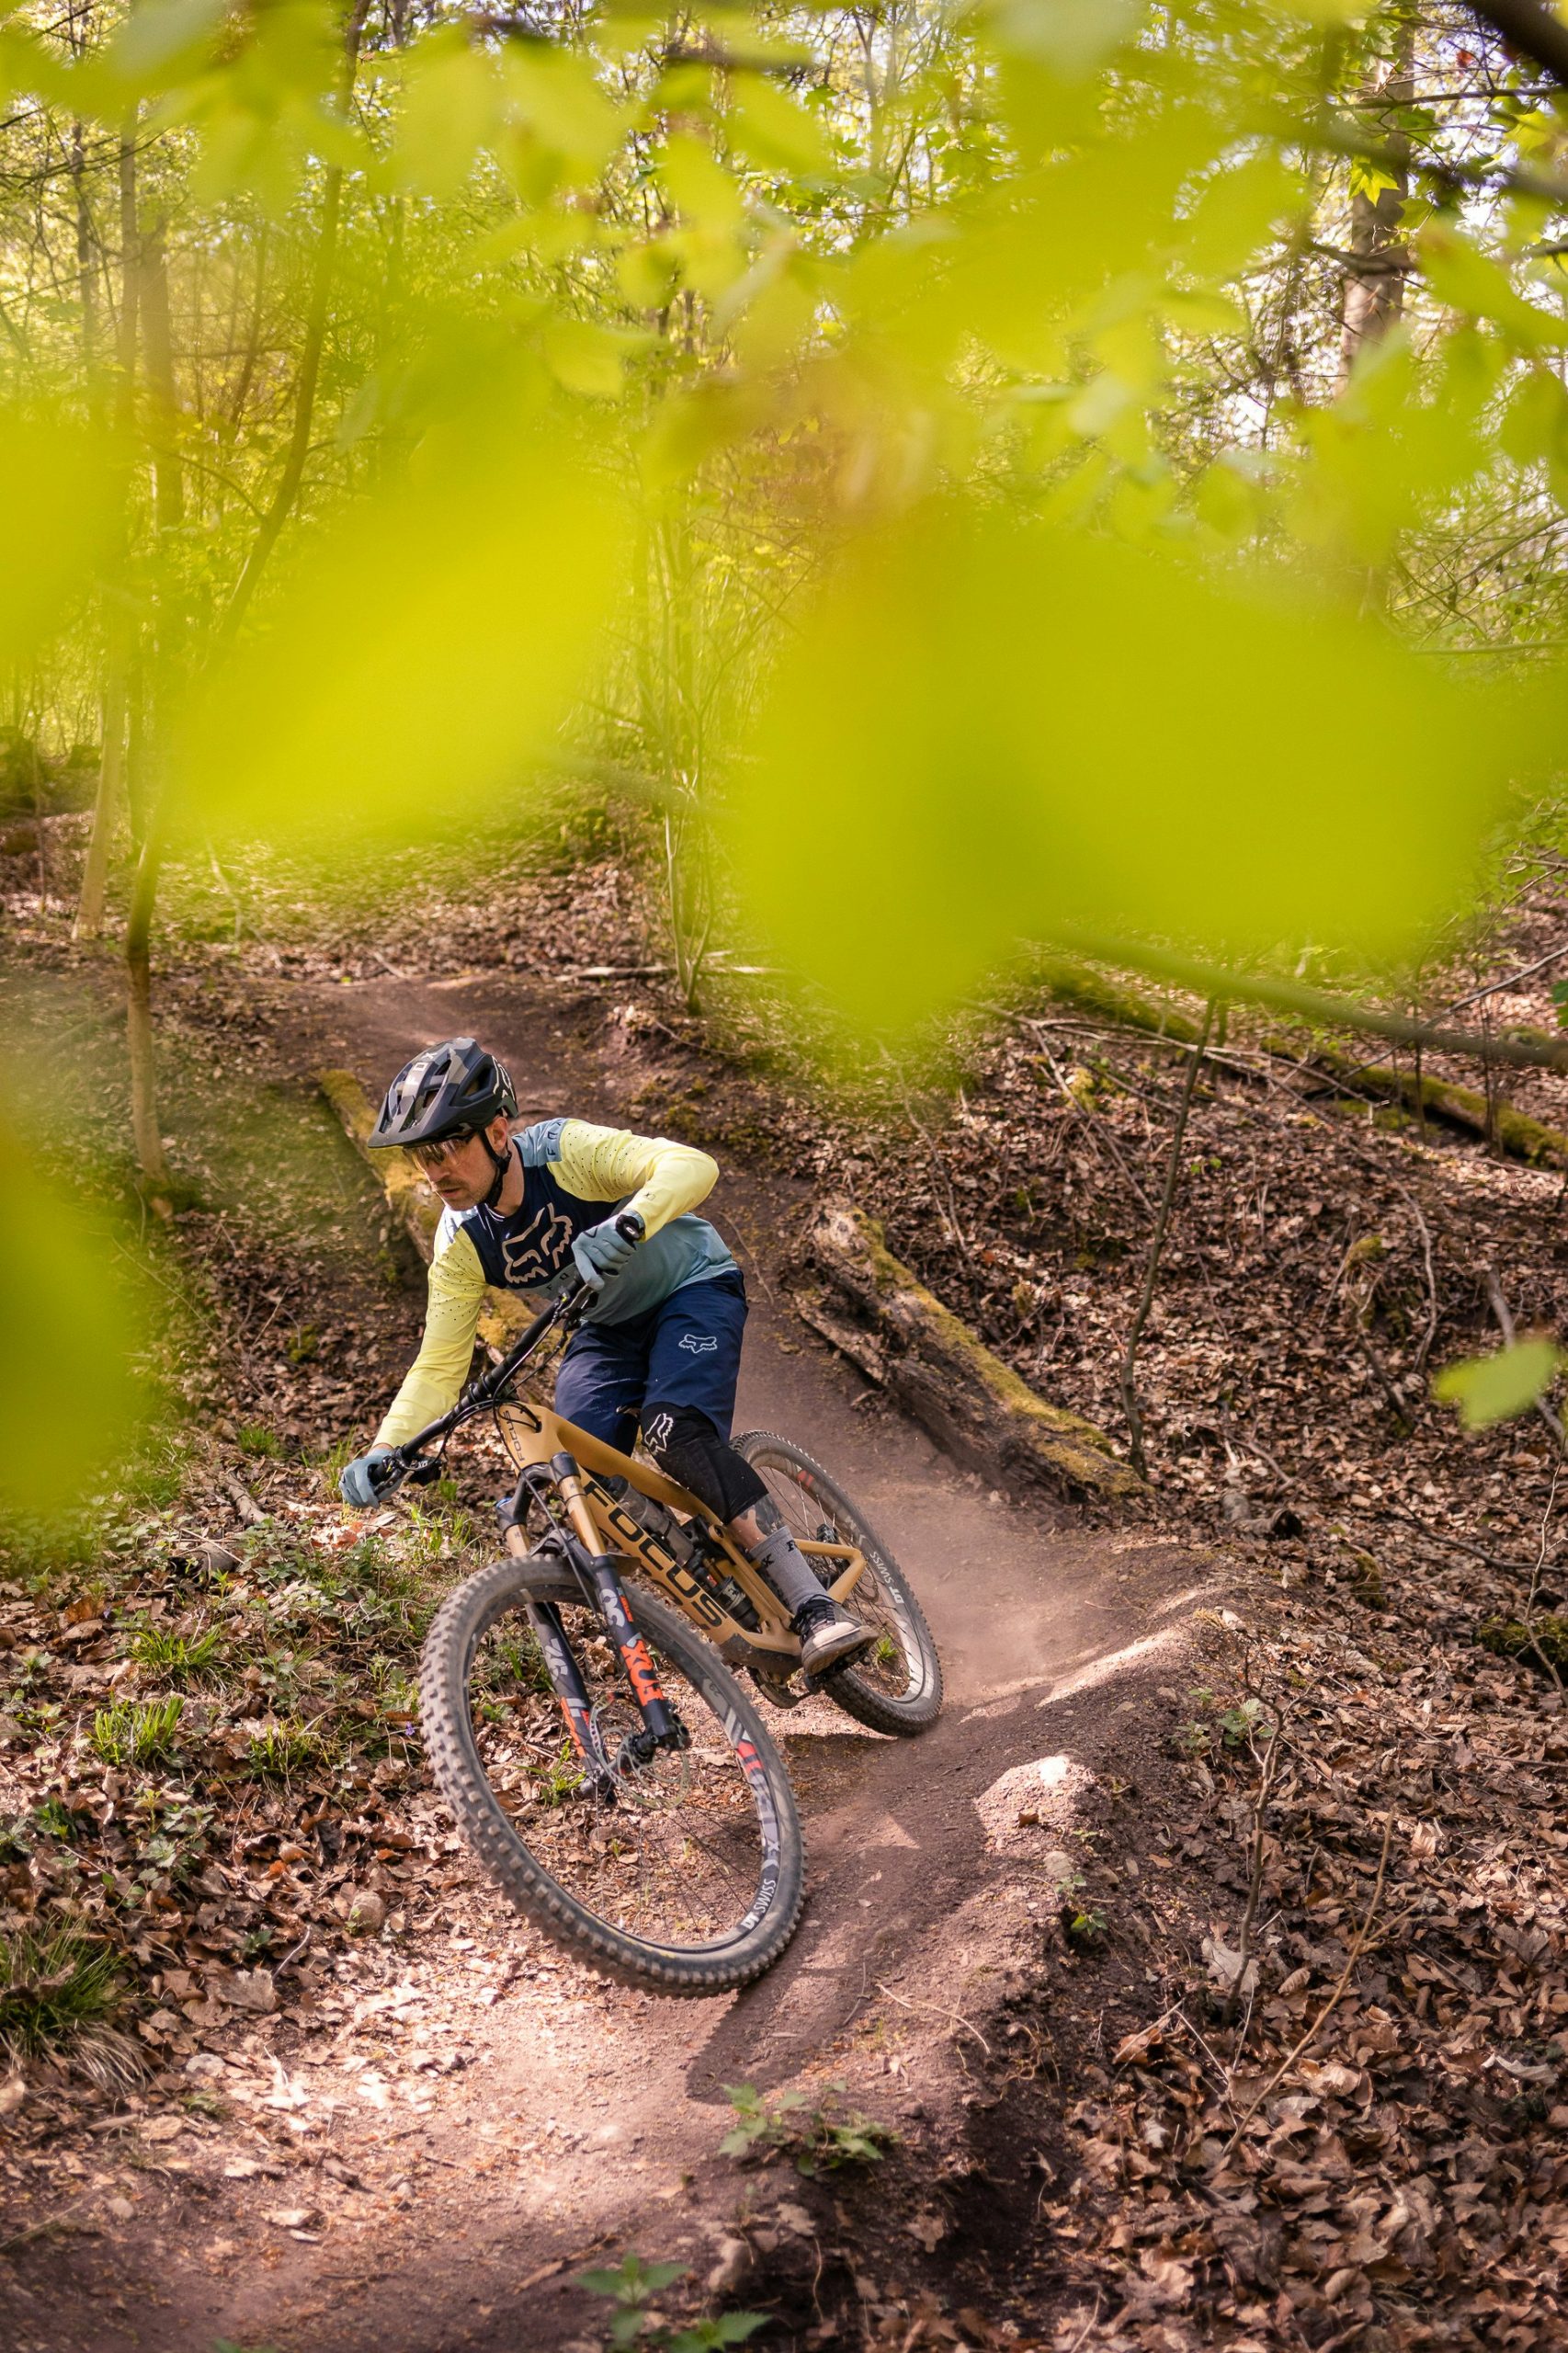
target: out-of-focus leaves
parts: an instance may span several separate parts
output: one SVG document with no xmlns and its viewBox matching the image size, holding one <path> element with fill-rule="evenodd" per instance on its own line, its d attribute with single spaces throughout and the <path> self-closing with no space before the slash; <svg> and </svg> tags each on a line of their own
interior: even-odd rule
<svg viewBox="0 0 1568 2353">
<path fill-rule="evenodd" d="M 1430 286 L 1442 301 L 1469 314 L 1492 321 L 1516 343 L 1527 349 L 1568 345 L 1568 319 L 1527 302 L 1514 288 L 1506 271 L 1447 222 L 1434 222 L 1423 231 L 1418 243 L 1419 257 Z"/>
<path fill-rule="evenodd" d="M 398 157 L 406 182 L 438 201 L 455 196 L 471 176 L 480 150 L 494 133 L 499 117 L 501 87 L 494 60 L 474 47 L 459 27 L 446 27 L 419 41 L 412 51 L 398 139 Z"/>
<path fill-rule="evenodd" d="M 615 399 L 623 388 L 625 362 L 631 347 L 630 338 L 587 320 L 562 319 L 553 322 L 544 332 L 543 347 L 548 365 L 558 381 L 568 390 L 594 399 Z"/>
<path fill-rule="evenodd" d="M 415 835 L 453 824 L 502 785 L 514 790 L 565 717 L 598 650 L 600 628 L 618 598 L 629 534 L 616 493 L 572 446 L 520 425 L 513 433 L 454 429 L 412 483 L 367 502 L 324 534 L 187 717 L 176 765 L 190 821 L 272 840 L 294 835 Z"/>
<path fill-rule="evenodd" d="M 1204 572 L 1189 555 L 1096 540 L 1069 531 L 938 510 L 863 540 L 803 620 L 763 710 L 731 812 L 732 842 L 756 912 L 785 954 L 863 1022 L 893 1027 L 947 1003 L 1007 958 L 1021 938 L 1049 938 L 1059 927 L 1187 936 L 1233 954 L 1329 938 L 1377 957 L 1404 950 L 1460 898 L 1504 786 L 1545 754 L 1549 734 L 1529 698 L 1453 682 L 1348 611 Z M 1346 726 L 1346 711 L 1376 710 L 1376 730 Z"/>
<path fill-rule="evenodd" d="M 47 637 L 92 583 L 96 567 L 110 540 L 116 509 L 117 480 L 110 442 L 82 428 L 13 410 L 0 410 L 0 515 L 4 516 L 5 558 L 0 563 L 0 661 L 18 656 Z"/>
<path fill-rule="evenodd" d="M 1483 1427 L 1524 1414 L 1541 1397 L 1559 1370 L 1561 1358 L 1557 1346 L 1547 1337 L 1529 1337 L 1486 1358 L 1468 1360 L 1448 1367 L 1435 1377 L 1432 1389 L 1437 1400 L 1456 1404 L 1465 1428 Z"/>
<path fill-rule="evenodd" d="M 531 44 L 509 47 L 501 62 L 502 75 L 517 121 L 526 134 L 525 148 L 512 152 L 515 170 L 525 165 L 528 141 L 553 159 L 567 181 L 589 180 L 608 160 L 621 134 L 626 118 L 597 84 L 590 60 L 562 50 Z"/>
<path fill-rule="evenodd" d="M 1142 0 L 997 0 L 988 17 L 994 38 L 1004 51 L 1036 62 L 1070 80 L 1082 79 L 1098 68 L 1136 28 L 1145 13 Z"/>
<path fill-rule="evenodd" d="M 830 166 L 830 154 L 822 126 L 784 91 L 758 74 L 738 77 L 731 121 L 732 138 L 752 163 L 761 167 L 807 176 L 824 174 Z"/>
<path fill-rule="evenodd" d="M 0 1456 L 0 1514 L 48 1515 L 65 1507 L 89 1485 L 111 1472 L 139 1417 L 140 1395 L 131 1360 L 142 1336 L 135 1288 L 108 1224 L 82 1209 L 60 1181 L 58 1156 L 67 1146 L 46 1147 L 0 1130 L 0 1214 L 7 1242 L 0 1259 L 0 1420 L 6 1435 Z"/>
</svg>

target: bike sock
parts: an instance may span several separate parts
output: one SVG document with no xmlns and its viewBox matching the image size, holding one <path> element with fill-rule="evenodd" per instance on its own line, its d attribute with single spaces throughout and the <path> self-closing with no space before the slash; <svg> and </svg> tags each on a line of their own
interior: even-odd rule
<svg viewBox="0 0 1568 2353">
<path fill-rule="evenodd" d="M 747 1553 L 747 1557 L 776 1589 L 792 1615 L 809 1601 L 829 1599 L 819 1579 L 786 1529 L 777 1528 Z"/>
</svg>

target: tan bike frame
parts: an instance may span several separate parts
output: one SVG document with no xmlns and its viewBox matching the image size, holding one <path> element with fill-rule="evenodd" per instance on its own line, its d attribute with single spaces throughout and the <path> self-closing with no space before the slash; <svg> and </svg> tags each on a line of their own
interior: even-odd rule
<svg viewBox="0 0 1568 2353">
<path fill-rule="evenodd" d="M 784 1602 L 739 1549 L 722 1522 L 695 1496 L 646 1463 L 629 1457 L 542 1405 L 516 1396 L 496 1408 L 503 1438 L 519 1472 L 536 1465 L 550 1473 L 553 1458 L 564 1451 L 577 1463 L 582 1477 L 557 1483 L 578 1539 L 594 1552 L 623 1555 L 731 1662 L 786 1676 L 801 1653 Z M 726 1557 L 726 1571 L 750 1601 L 761 1624 L 750 1629 L 733 1617 L 720 1596 L 696 1576 L 652 1531 L 643 1528 L 600 1482 L 623 1477 L 641 1494 L 701 1524 Z M 841 1603 L 853 1591 L 866 1568 L 862 1551 L 846 1543 L 800 1541 L 804 1555 L 844 1563 L 826 1593 Z M 506 1529 L 506 1545 L 516 1556 L 528 1557 L 530 1548 L 523 1529 L 514 1524 Z"/>
</svg>

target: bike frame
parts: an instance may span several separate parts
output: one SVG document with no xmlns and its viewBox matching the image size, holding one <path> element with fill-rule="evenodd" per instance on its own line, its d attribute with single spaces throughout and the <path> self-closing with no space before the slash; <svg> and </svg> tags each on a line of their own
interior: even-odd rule
<svg viewBox="0 0 1568 2353">
<path fill-rule="evenodd" d="M 799 1659 L 801 1647 L 781 1598 L 742 1552 L 725 1529 L 699 1499 L 650 1466 L 622 1453 L 546 1408 L 514 1398 L 497 1413 L 505 1441 L 519 1471 L 517 1502 L 536 1486 L 540 1471 L 554 1481 L 553 1464 L 564 1453 L 582 1474 L 574 1502 L 555 1479 L 574 1530 L 591 1554 L 629 1557 L 732 1665 L 758 1665 L 778 1675 Z M 761 1621 L 753 1629 L 737 1620 L 712 1583 L 678 1559 L 653 1531 L 644 1528 L 602 1482 L 623 1478 L 638 1492 L 684 1515 L 700 1532 L 698 1541 L 720 1575 L 732 1578 Z M 865 1568 L 861 1551 L 843 1543 L 802 1541 L 799 1547 L 806 1555 L 844 1563 L 825 1592 L 840 1602 L 853 1591 Z M 520 1558 L 528 1556 L 525 1531 L 515 1523 L 506 1530 L 506 1547 Z"/>
<path fill-rule="evenodd" d="M 622 1564 L 638 1568 L 730 1664 L 787 1678 L 801 1654 L 784 1603 L 701 1501 L 647 1463 L 639 1462 L 532 1400 L 506 1394 L 545 1340 L 579 1313 L 586 1293 L 582 1287 L 540 1313 L 491 1372 L 471 1385 L 454 1410 L 392 1451 L 396 1479 L 429 1480 L 438 1467 L 425 1450 L 481 1413 L 494 1410 L 518 1476 L 505 1514 L 506 1549 L 520 1560 L 534 1557 L 525 1528 L 529 1502 L 538 1501 L 555 1523 L 542 1540 L 572 1569 L 585 1598 L 599 1613 L 621 1660 L 642 1722 L 648 1749 L 682 1747 L 689 1737 L 659 1686 L 650 1654 L 629 1613 L 620 1582 Z M 600 1744 L 583 1679 L 555 1604 L 540 1598 L 527 1607 L 570 1738 L 602 1793 L 613 1803 L 618 1769 Z M 617 1480 L 687 1518 L 699 1563 L 691 1566 L 631 1513 L 604 1482 Z M 840 1602 L 852 1592 L 866 1568 L 862 1551 L 848 1544 L 805 1540 L 799 1547 L 807 1555 L 844 1563 L 825 1592 Z M 733 1616 L 717 1580 L 733 1580 L 758 1622 L 748 1626 Z"/>
</svg>

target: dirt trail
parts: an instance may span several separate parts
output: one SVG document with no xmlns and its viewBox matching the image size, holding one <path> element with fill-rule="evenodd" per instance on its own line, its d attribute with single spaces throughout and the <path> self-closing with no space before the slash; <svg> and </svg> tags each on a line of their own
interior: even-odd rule
<svg viewBox="0 0 1568 2353">
<path fill-rule="evenodd" d="M 467 2061 L 425 2075 L 413 2109 L 367 2095 L 363 2071 L 333 2100 L 331 2053 L 283 2058 L 284 2099 L 325 2101 L 325 2140 L 300 2143 L 305 2164 L 328 2147 L 349 2188 L 323 2223 L 260 2225 L 260 2212 L 314 2208 L 298 2183 L 214 2183 L 198 2212 L 172 2195 L 162 2249 L 144 2243 L 120 2279 L 121 2310 L 100 2305 L 89 2342 L 210 2353 L 215 2340 L 334 2353 L 433 2353 L 437 2347 L 557 2347 L 582 2337 L 593 2320 L 585 2298 L 553 2265 L 599 2244 L 681 2256 L 701 2273 L 742 2183 L 712 2156 L 729 2118 L 722 2086 L 848 2076 L 856 2098 L 937 2150 L 961 2121 L 963 2018 L 985 2015 L 1041 1938 L 1040 1852 L 1062 1845 L 1064 1816 L 1043 1810 L 1040 1827 L 990 1843 L 977 1802 L 1005 1774 L 1051 1756 L 1091 1764 L 1136 1745 L 1120 1675 L 1154 1658 L 1214 1574 L 1211 1563 L 1133 1524 L 1106 1532 L 998 1502 L 864 1392 L 864 1382 L 801 1330 L 770 1279 L 789 1187 L 728 1167 L 712 1209 L 746 1267 L 754 1303 L 737 1424 L 786 1430 L 827 1461 L 885 1533 L 924 1599 L 949 1678 L 944 1720 L 915 1743 L 880 1741 L 824 1707 L 775 1718 L 807 1821 L 809 1905 L 794 1947 L 763 1982 L 723 2005 L 671 2005 L 597 1985 L 518 1927 L 489 1891 L 477 1888 L 460 1925 L 472 1934 L 415 1957 L 400 1989 L 408 2029 Z M 374 1086 L 428 1037 L 471 1029 L 508 1056 L 525 1114 L 635 1119 L 635 1079 L 601 1051 L 603 1004 L 506 976 L 456 985 L 407 983 L 301 989 L 298 1029 L 279 1041 L 298 1069 L 340 1063 Z M 391 2209 L 355 2209 L 354 2180 L 391 2150 L 407 2154 L 409 2183 Z M 75 2333 L 35 2339 L 63 2353 Z"/>
</svg>

